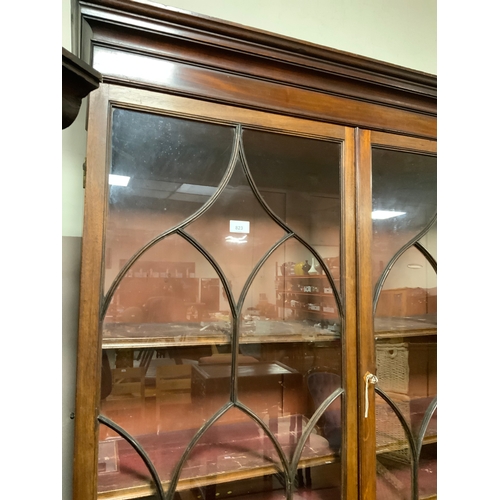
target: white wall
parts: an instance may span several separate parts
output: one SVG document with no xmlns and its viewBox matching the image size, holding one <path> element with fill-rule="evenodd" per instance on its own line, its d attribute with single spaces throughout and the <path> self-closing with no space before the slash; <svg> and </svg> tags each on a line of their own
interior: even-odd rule
<svg viewBox="0 0 500 500">
<path fill-rule="evenodd" d="M 436 74 L 436 0 L 308 0 L 210 0 L 168 0 L 161 3 L 182 9 L 192 11 L 323 45 L 431 73 Z M 62 132 L 62 182 L 63 290 L 63 327 L 62 336 L 63 358 L 63 387 L 62 416 L 63 470 L 62 499 L 67 500 L 71 499 L 73 420 L 68 416 L 74 409 L 74 371 L 76 364 L 76 349 L 78 306 L 79 246 L 83 225 L 83 205 L 82 170 L 86 147 L 85 112 L 86 103 L 83 103 L 78 119 L 67 129 Z M 71 51 L 71 0 L 62 0 L 62 46 Z"/>
<path fill-rule="evenodd" d="M 158 3 L 218 18 L 353 53 L 408 67 L 436 75 L 436 21 L 437 17 L 436 0 L 255 0 L 157 0 Z"/>
</svg>

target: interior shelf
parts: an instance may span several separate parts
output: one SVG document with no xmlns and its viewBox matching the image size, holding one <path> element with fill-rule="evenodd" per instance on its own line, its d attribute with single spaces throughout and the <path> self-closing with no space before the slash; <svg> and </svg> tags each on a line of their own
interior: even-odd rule
<svg viewBox="0 0 500 500">
<path fill-rule="evenodd" d="M 182 470 L 177 486 L 177 491 L 184 491 L 188 489 L 277 474 L 282 465 L 272 444 L 264 441 L 262 432 L 255 425 L 238 422 L 227 424 L 216 425 L 208 430 L 192 451 Z M 119 465 L 116 472 L 102 473 L 99 477 L 99 499 L 125 500 L 146 497 L 155 493 L 154 487 L 143 479 L 148 475 L 140 458 L 122 438 L 110 438 L 116 440 L 116 447 L 119 458 Z M 146 449 L 158 471 L 164 489 L 168 489 L 172 471 L 183 452 L 183 445 L 190 435 L 188 431 L 172 431 L 137 437 L 137 439 Z M 313 431 L 306 442 L 298 465 L 299 469 L 316 466 L 339 461 L 339 457 L 333 454 L 326 439 Z M 300 436 L 296 433 L 280 432 L 288 430 L 293 423 L 294 416 L 279 417 L 277 438 L 284 450 L 286 456 L 290 456 Z M 221 438 L 214 440 L 210 437 L 213 433 L 218 436 L 225 436 L 224 442 L 219 442 Z M 303 426 L 307 423 L 305 417 L 299 416 L 304 419 Z M 228 456 L 232 456 L 235 460 L 227 460 Z"/>
<path fill-rule="evenodd" d="M 208 322 L 206 323 L 180 323 L 176 324 L 154 323 L 139 324 L 125 323 L 108 323 L 104 325 L 102 345 L 104 349 L 115 348 L 152 348 L 159 347 L 231 344 L 232 329 L 230 322 Z M 243 325 L 240 331 L 240 343 L 247 344 L 285 342 L 315 342 L 339 340 L 340 332 L 317 327 L 298 321 L 256 320 Z"/>
</svg>

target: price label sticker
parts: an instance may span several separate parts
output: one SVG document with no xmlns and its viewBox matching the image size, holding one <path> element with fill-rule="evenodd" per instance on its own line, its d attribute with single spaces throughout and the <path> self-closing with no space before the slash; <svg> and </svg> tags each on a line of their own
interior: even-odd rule
<svg viewBox="0 0 500 500">
<path fill-rule="evenodd" d="M 230 226 L 229 231 L 232 233 L 242 233 L 249 234 L 250 230 L 250 222 L 248 221 L 242 221 L 230 220 Z"/>
</svg>

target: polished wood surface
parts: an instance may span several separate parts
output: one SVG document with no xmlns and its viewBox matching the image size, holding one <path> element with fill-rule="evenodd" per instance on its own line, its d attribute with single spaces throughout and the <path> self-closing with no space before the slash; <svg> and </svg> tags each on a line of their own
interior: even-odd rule
<svg viewBox="0 0 500 500">
<path fill-rule="evenodd" d="M 256 80 L 237 74 L 233 75 L 217 72 L 211 69 L 166 61 L 160 61 L 143 55 L 123 53 L 107 48 L 99 48 L 94 55 L 94 63 L 101 72 L 108 68 L 105 81 L 119 83 L 125 79 L 130 85 L 130 80 L 138 87 L 161 90 L 176 94 L 215 101 L 221 103 L 232 103 L 255 109 L 266 109 L 289 115 L 323 121 L 334 121 L 340 124 L 354 126 L 359 124 L 366 128 L 389 130 L 398 133 L 414 133 L 423 137 L 432 137 L 436 135 L 436 119 L 428 114 L 419 114 L 403 109 L 389 107 L 374 103 L 359 101 L 306 89 L 290 87 L 279 83 Z"/>
<path fill-rule="evenodd" d="M 430 137 L 435 136 L 436 94 L 436 77 L 366 58 L 200 16 L 192 16 L 165 8 L 120 1 L 101 0 L 82 3 L 82 15 L 86 29 L 91 32 L 94 46 L 86 50 L 84 58 L 92 58 L 94 65 L 104 74 L 104 81 L 192 96 L 218 102 L 235 103 L 255 109 L 262 109 L 351 125 Z M 122 29 L 116 30 L 116 22 L 122 23 Z M 139 23 L 135 15 L 139 13 L 143 17 Z"/>
<path fill-rule="evenodd" d="M 291 117 L 286 115 L 255 110 L 246 109 L 242 107 L 213 103 L 209 101 L 202 101 L 181 96 L 160 93 L 144 89 L 134 89 L 103 83 L 100 88 L 105 89 L 111 100 L 131 109 L 137 108 L 153 112 L 161 112 L 180 116 L 184 116 L 226 123 L 238 123 L 268 130 L 281 131 L 286 130 L 307 137 L 328 137 L 340 140 L 344 139 L 346 128 L 334 123 L 325 123 L 303 118 Z"/>
<path fill-rule="evenodd" d="M 351 250 L 356 247 L 356 212 L 355 195 L 356 191 L 355 130 L 347 127 L 345 137 L 343 153 L 343 165 L 341 177 L 342 195 L 344 202 L 342 213 L 341 257 L 343 256 L 341 264 L 341 285 L 345 299 L 343 303 L 345 316 L 342 364 L 343 369 L 342 376 L 345 383 L 346 396 L 344 400 L 345 416 L 344 449 L 350 451 L 344 457 L 343 480 L 344 496 L 349 499 L 358 497 L 358 481 L 351 480 L 358 475 L 358 455 L 359 451 L 358 436 L 358 411 L 357 388 L 357 333 L 356 329 L 357 287 L 355 253 Z"/>
<path fill-rule="evenodd" d="M 202 66 L 212 67 L 273 81 L 277 81 L 372 102 L 381 102 L 393 107 L 413 109 L 433 115 L 436 111 L 437 80 L 436 76 L 299 40 L 192 13 L 182 12 L 165 6 L 127 2 L 123 0 L 93 0 L 81 3 L 83 20 L 93 29 L 93 37 L 109 46 L 117 45 L 128 46 L 134 50 Z M 117 30 L 112 24 L 119 21 L 124 28 Z"/>
<path fill-rule="evenodd" d="M 417 315 L 406 317 L 376 317 L 374 321 L 375 339 L 404 337 L 429 336 L 437 334 L 437 321 L 436 314 L 431 315 Z"/>
<path fill-rule="evenodd" d="M 74 500 L 86 500 L 94 498 L 97 486 L 95 474 L 84 472 L 95 470 L 97 465 L 97 451 L 98 427 L 97 420 L 100 394 L 101 348 L 100 322 L 101 280 L 103 253 L 103 233 L 106 198 L 105 178 L 107 143 L 108 102 L 106 92 L 99 90 L 91 93 L 89 99 L 92 112 L 89 117 L 89 128 L 102 131 L 97 134 L 90 134 L 87 140 L 87 162 L 92 166 L 87 172 L 87 181 L 92 188 L 86 191 L 84 225 L 83 229 L 79 324 L 77 370 L 75 426 L 74 468 L 73 482 Z"/>
<path fill-rule="evenodd" d="M 366 500 L 375 500 L 375 473 L 376 469 L 375 458 L 375 445 L 376 441 L 375 424 L 375 410 L 374 385 L 369 385 L 368 405 L 368 418 L 365 418 L 366 405 L 365 400 L 365 377 L 367 373 L 376 374 L 373 336 L 372 295 L 373 288 L 371 256 L 372 224 L 371 214 L 372 210 L 371 175 L 371 148 L 370 131 L 364 130 L 356 130 L 356 177 L 357 197 L 356 216 L 357 238 L 356 254 L 357 259 L 357 327 L 358 367 L 358 397 L 359 439 L 360 443 L 359 458 L 359 498 Z"/>
<path fill-rule="evenodd" d="M 63 47 L 62 50 L 62 130 L 68 127 L 75 121 L 80 109 L 82 100 L 91 92 L 97 88 L 102 80 L 102 75 L 88 64 Z"/>
<path fill-rule="evenodd" d="M 429 140 L 412 137 L 399 136 L 382 132 L 372 131 L 371 136 L 371 140 L 372 146 L 380 146 L 393 147 L 404 151 L 435 154 L 437 153 L 437 140 Z"/>
</svg>

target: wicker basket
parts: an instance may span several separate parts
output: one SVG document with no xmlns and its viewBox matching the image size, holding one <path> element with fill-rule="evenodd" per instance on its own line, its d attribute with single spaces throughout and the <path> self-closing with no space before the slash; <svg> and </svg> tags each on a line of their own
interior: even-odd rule
<svg viewBox="0 0 500 500">
<path fill-rule="evenodd" d="M 387 452 L 388 458 L 407 463 L 410 463 L 410 453 L 409 442 L 402 426 L 396 414 L 392 409 L 381 397 L 377 395 L 376 400 L 375 412 L 376 416 L 376 440 L 377 450 Z M 406 420 L 410 425 L 410 397 L 401 394 L 384 391 L 397 406 Z"/>
<path fill-rule="evenodd" d="M 376 349 L 376 361 L 378 384 L 382 390 L 402 394 L 407 394 L 409 386 L 409 373 L 408 350 L 408 343 L 403 343 L 395 344 L 389 343 L 384 344 L 377 344 Z"/>
</svg>

